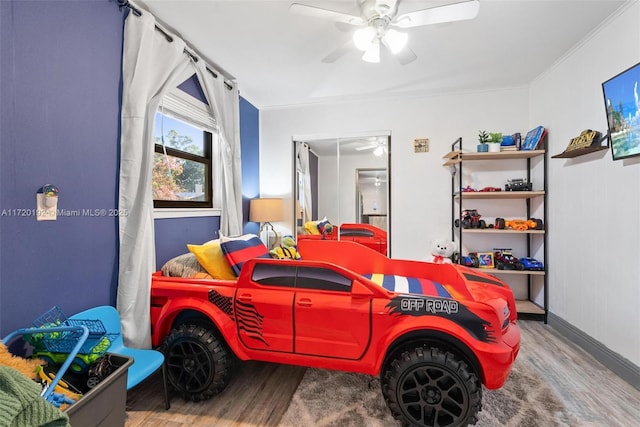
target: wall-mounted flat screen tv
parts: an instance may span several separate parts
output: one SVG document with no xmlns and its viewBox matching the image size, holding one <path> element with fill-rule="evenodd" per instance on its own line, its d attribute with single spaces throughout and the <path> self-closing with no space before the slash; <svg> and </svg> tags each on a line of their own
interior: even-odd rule
<svg viewBox="0 0 640 427">
<path fill-rule="evenodd" d="M 640 62 L 630 68 L 613 77 L 602 84 L 606 110 L 610 142 L 613 158 L 617 160 L 640 155 Z"/>
</svg>

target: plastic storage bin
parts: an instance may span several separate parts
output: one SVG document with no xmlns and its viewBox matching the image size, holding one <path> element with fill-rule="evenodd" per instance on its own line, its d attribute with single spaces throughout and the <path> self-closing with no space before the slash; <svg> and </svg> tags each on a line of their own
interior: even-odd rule
<svg viewBox="0 0 640 427">
<path fill-rule="evenodd" d="M 134 362 L 132 358 L 111 353 L 111 362 L 116 368 L 113 372 L 88 392 L 79 400 L 64 410 L 69 415 L 71 427 L 90 427 L 94 426 L 107 427 L 124 427 L 126 416 L 127 378 L 128 367 Z"/>
</svg>

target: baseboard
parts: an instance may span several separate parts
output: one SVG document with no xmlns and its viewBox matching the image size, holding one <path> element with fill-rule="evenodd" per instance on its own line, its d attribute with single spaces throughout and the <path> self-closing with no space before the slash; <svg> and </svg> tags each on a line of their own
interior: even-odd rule
<svg viewBox="0 0 640 427">
<path fill-rule="evenodd" d="M 600 362 L 624 380 L 640 391 L 640 368 L 630 361 L 616 353 L 585 333 L 553 313 L 548 312 L 548 325 L 570 341 L 583 349 Z"/>
</svg>

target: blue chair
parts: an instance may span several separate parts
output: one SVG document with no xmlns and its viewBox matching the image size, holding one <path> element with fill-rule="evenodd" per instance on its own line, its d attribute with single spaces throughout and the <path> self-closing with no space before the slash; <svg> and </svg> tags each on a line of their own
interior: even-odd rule
<svg viewBox="0 0 640 427">
<path fill-rule="evenodd" d="M 99 306 L 81 312 L 69 317 L 71 319 L 94 320 L 100 320 L 103 324 L 108 334 L 117 334 L 117 338 L 110 345 L 108 352 L 133 358 L 133 364 L 129 366 L 127 373 L 127 390 L 131 389 L 140 383 L 161 368 L 164 391 L 165 408 L 169 410 L 170 404 L 167 383 L 165 360 L 164 355 L 159 351 L 148 349 L 138 349 L 125 346 L 122 338 L 120 317 L 118 312 L 113 306 Z"/>
</svg>

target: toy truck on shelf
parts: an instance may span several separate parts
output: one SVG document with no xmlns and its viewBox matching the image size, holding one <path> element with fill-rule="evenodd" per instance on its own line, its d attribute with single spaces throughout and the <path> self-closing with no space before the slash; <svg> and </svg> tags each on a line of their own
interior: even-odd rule
<svg viewBox="0 0 640 427">
<path fill-rule="evenodd" d="M 520 178 L 515 179 L 509 179 L 505 185 L 505 191 L 532 191 L 534 185 L 526 179 Z"/>
<path fill-rule="evenodd" d="M 464 266 L 392 259 L 362 245 L 348 241 L 299 240 L 298 246 L 302 260 L 254 258 L 245 261 L 237 280 L 170 277 L 154 272 L 151 288 L 152 341 L 166 357 L 169 384 L 185 399 L 196 401 L 207 399 L 223 390 L 231 379 L 233 359 L 252 360 L 353 372 L 379 376 L 383 395 L 392 414 L 405 425 L 428 425 L 455 426 L 475 423 L 481 404 L 482 386 L 495 390 L 503 385 L 518 354 L 520 339 L 515 302 L 512 292 L 501 280 Z"/>
<path fill-rule="evenodd" d="M 477 229 L 484 229 L 488 227 L 485 220 L 481 219 L 481 216 L 476 209 L 466 209 L 462 211 L 460 220 L 456 219 L 455 222 L 455 226 L 458 227 L 462 224 L 462 228 L 468 229 L 472 228 Z"/>
<path fill-rule="evenodd" d="M 544 224 L 541 219 L 531 218 L 527 220 L 523 219 L 505 219 L 500 217 L 495 219 L 495 223 L 494 228 L 499 229 L 511 229 L 520 231 L 533 230 L 544 230 Z"/>
</svg>

